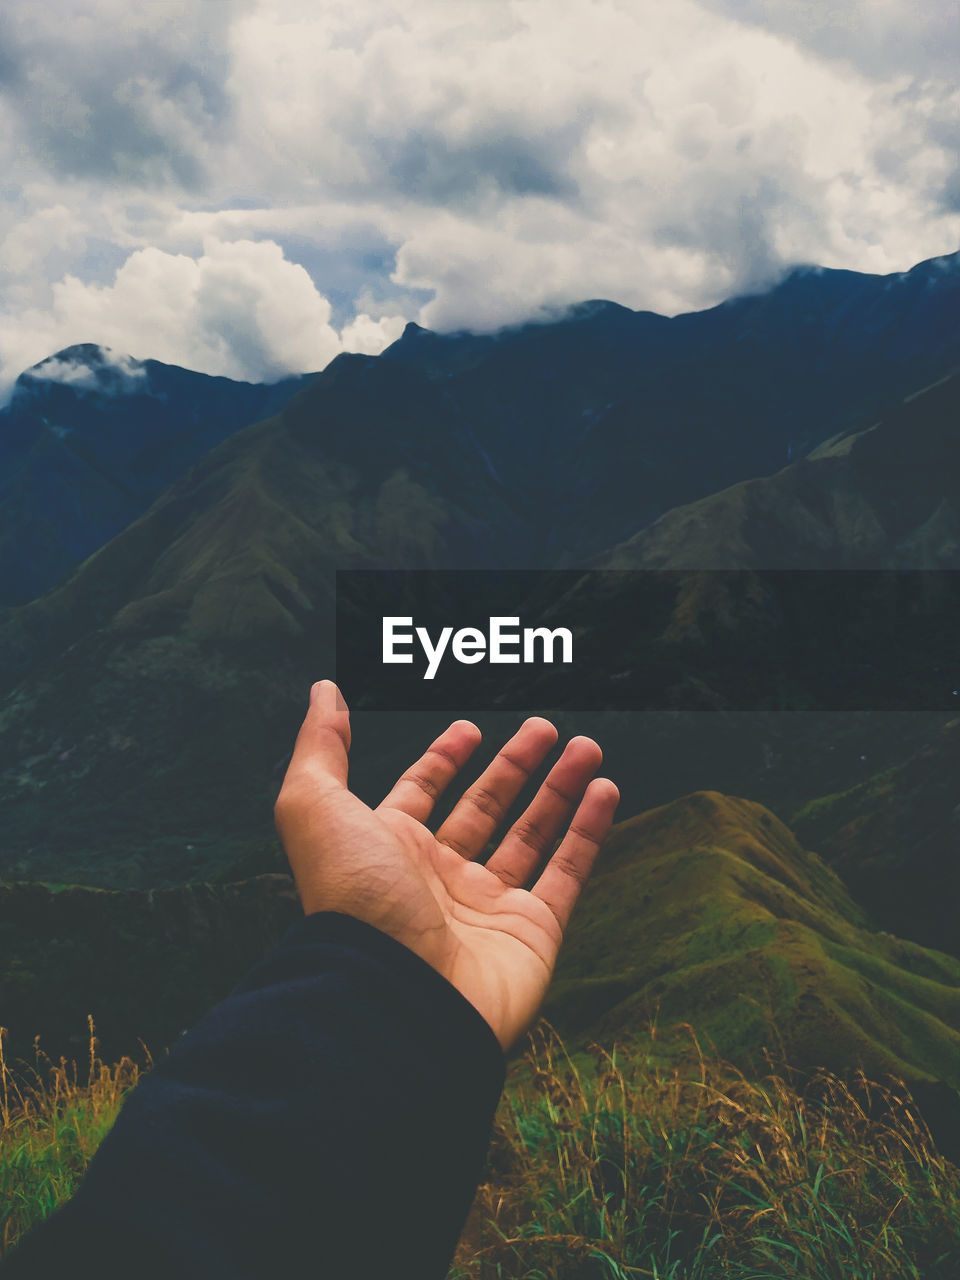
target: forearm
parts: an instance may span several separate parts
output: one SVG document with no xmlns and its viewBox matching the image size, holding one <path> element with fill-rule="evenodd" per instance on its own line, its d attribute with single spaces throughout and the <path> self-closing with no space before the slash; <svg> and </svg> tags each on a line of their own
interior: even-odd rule
<svg viewBox="0 0 960 1280">
<path fill-rule="evenodd" d="M 100 1273 L 172 1274 L 184 1277 L 401 1276 L 443 1280 L 477 1184 L 504 1078 L 505 1058 L 492 1030 L 461 994 L 419 957 L 388 936 L 348 916 L 321 912 L 307 918 L 147 1076 L 128 1099 L 74 1199 L 0 1268 L 2 1280 L 49 1274 L 54 1263 L 76 1261 L 78 1248 L 95 1247 Z"/>
</svg>

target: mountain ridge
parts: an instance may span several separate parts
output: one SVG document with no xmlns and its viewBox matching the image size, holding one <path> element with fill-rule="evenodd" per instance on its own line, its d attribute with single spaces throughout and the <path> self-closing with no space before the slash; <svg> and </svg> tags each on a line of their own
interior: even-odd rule
<svg viewBox="0 0 960 1280">
<path fill-rule="evenodd" d="M 960 960 L 876 931 L 831 869 L 768 810 L 750 800 L 709 791 L 690 794 L 614 825 L 575 910 L 543 1012 L 576 1056 L 593 1041 L 636 1040 L 668 1064 L 688 1054 L 690 1025 L 701 1042 L 746 1071 L 762 1069 L 766 1049 L 785 1054 L 794 1069 L 864 1070 L 873 1079 L 891 1072 L 908 1081 L 931 1123 L 946 1134 L 958 1108 L 960 1029 Z M 85 1044 L 85 1015 L 94 1013 L 103 1052 L 116 1056 L 133 1051 L 134 1037 L 143 1037 L 155 1056 L 241 978 L 301 913 L 293 882 L 276 861 L 274 873 L 222 884 L 196 884 L 160 891 L 107 891 L 66 885 L 0 884 L 0 934 L 5 940 L 2 975 L 15 1053 L 25 1053 L 34 1033 L 47 1053 L 75 1053 Z"/>
<path fill-rule="evenodd" d="M 770 289 L 727 300 L 714 308 L 666 317 L 597 298 L 494 333 L 435 333 L 413 323 L 376 358 L 341 353 L 324 370 L 329 387 L 363 383 L 363 371 L 391 364 L 418 371 L 442 390 L 482 454 L 482 464 L 515 491 L 514 505 L 527 509 L 527 556 L 543 564 L 574 564 L 630 536 L 671 509 L 746 478 L 772 473 L 796 455 L 887 412 L 908 392 L 944 374 L 955 358 L 960 300 L 960 255 L 954 253 L 887 276 L 809 268 L 794 269 Z M 0 484 L 0 605 L 22 604 L 51 587 L 96 548 L 125 527 L 208 450 L 244 425 L 269 417 L 317 375 L 307 374 L 269 385 L 242 383 L 112 353 L 93 344 L 74 344 L 20 374 L 9 405 L 0 410 Z M 566 508 L 574 518 L 556 522 L 557 507 Z"/>
<path fill-rule="evenodd" d="M 170 879 L 184 875 L 182 850 L 196 829 L 218 830 L 195 859 L 195 874 L 207 875 L 218 857 L 239 858 L 265 829 L 275 774 L 298 724 L 304 688 L 333 664 L 334 575 L 338 568 L 513 568 L 590 562 L 590 549 L 604 531 L 646 528 L 646 515 L 669 496 L 672 474 L 713 475 L 718 465 L 755 474 L 771 395 L 785 396 L 817 366 L 823 375 L 816 395 L 829 398 L 846 355 L 872 342 L 855 332 L 834 352 L 820 319 L 782 305 L 784 295 L 809 290 L 834 329 L 869 313 L 890 342 L 925 359 L 889 362 L 881 389 L 852 377 L 832 417 L 820 415 L 807 434 L 835 441 L 856 404 L 871 411 L 856 427 L 877 421 L 871 406 L 916 391 L 919 372 L 956 353 L 942 333 L 935 350 L 926 350 L 930 326 L 959 297 L 960 277 L 929 267 L 895 278 L 856 277 L 857 297 L 847 299 L 844 278 L 808 274 L 783 284 L 779 295 L 750 298 L 679 323 L 709 326 L 708 368 L 738 348 L 741 362 L 722 383 L 697 381 L 683 362 L 665 369 L 657 401 L 650 378 L 627 360 L 637 325 L 655 335 L 675 321 L 606 307 L 571 324 L 527 326 L 507 344 L 476 335 L 449 341 L 414 330 L 409 343 L 441 349 L 443 359 L 399 360 L 392 355 L 343 354 L 292 394 L 276 414 L 232 433 L 191 464 L 135 521 L 84 561 L 59 586 L 28 604 L 0 612 L 0 801 L 8 833 L 2 864 L 22 876 L 65 857 L 114 859 L 116 872 L 135 884 L 169 861 Z M 779 342 L 792 371 L 788 384 L 740 336 L 769 322 L 769 342 Z M 879 431 L 859 436 L 846 454 L 857 457 L 886 437 Z M 753 398 L 743 425 L 730 397 L 735 386 Z M 841 318 L 817 291 L 825 280 L 843 303 Z M 727 435 L 742 425 L 744 449 L 726 458 Z M 52 806 L 74 818 L 51 833 L 47 812 Z M 840 456 L 808 462 L 806 469 L 849 467 Z M 744 360 L 761 364 L 757 388 L 743 376 Z M 838 772 L 838 785 L 849 785 L 858 752 Z M 913 416 L 927 409 L 930 393 L 905 406 Z M 949 534 L 951 515 L 944 508 L 934 532 Z M 783 755 L 783 740 L 764 738 L 766 752 Z M 950 435 L 934 422 L 931 441 Z M 685 394 L 678 417 L 672 392 Z M 950 381 L 933 398 L 953 395 Z"/>
<path fill-rule="evenodd" d="M 26 603 L 61 581 L 75 566 L 141 515 L 156 497 L 208 451 L 238 429 L 275 411 L 310 375 L 268 384 L 243 383 L 198 373 L 153 360 L 136 360 L 93 344 L 75 344 L 58 351 L 19 375 L 0 419 L 0 606 Z"/>
</svg>

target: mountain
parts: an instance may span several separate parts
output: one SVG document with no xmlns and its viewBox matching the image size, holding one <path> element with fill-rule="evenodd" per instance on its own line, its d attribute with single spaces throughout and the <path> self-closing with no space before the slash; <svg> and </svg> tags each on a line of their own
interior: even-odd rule
<svg viewBox="0 0 960 1280">
<path fill-rule="evenodd" d="M 71 569 L 147 509 L 152 501 L 206 452 L 236 430 L 277 410 L 307 379 L 292 377 L 270 385 L 248 384 L 200 374 L 151 360 L 138 361 L 93 344 L 80 344 L 63 349 L 19 375 L 9 403 L 0 411 L 0 605 L 23 603 L 39 595 L 64 578 Z"/>
<path fill-rule="evenodd" d="M 418 372 L 364 357 L 341 357 L 292 399 L 279 415 L 233 434 L 162 495 L 145 514 L 88 559 L 57 589 L 0 619 L 0 675 L 9 693 L 0 712 L 0 798 L 6 835 L 0 861 L 7 877 L 32 875 L 120 886 L 173 884 L 206 877 L 271 837 L 271 805 L 311 681 L 333 668 L 332 612 L 336 569 L 386 564 L 426 567 L 507 552 L 523 533 L 466 425 L 438 388 Z M 70 813 L 70 821 L 51 824 L 50 812 Z"/>
<path fill-rule="evenodd" d="M 674 498 L 758 473 L 803 443 L 826 441 L 896 412 L 905 393 L 944 375 L 955 360 L 957 256 L 890 277 L 800 270 L 767 294 L 670 320 L 595 300 L 549 321 L 491 335 L 435 335 L 412 325 L 381 357 L 341 355 L 270 417 L 229 435 L 165 488 L 148 509 L 37 601 L 0 611 L 0 875 L 74 880 L 114 887 L 171 885 L 220 873 L 270 841 L 270 807 L 311 680 L 332 670 L 335 571 L 346 568 L 514 568 L 588 561 L 624 530 L 632 535 Z M 647 808 L 685 789 L 714 785 L 747 790 L 788 812 L 805 796 L 858 782 L 866 771 L 910 744 L 898 729 L 877 737 L 866 720 L 828 757 L 835 733 L 823 723 L 808 735 L 747 725 L 732 745 L 724 723 L 705 729 L 675 716 L 691 703 L 682 701 L 657 720 L 601 725 L 612 756 L 630 768 L 641 750 L 653 761 L 625 803 Z M 414 730 L 385 717 L 368 726 L 376 757 L 366 775 L 371 795 L 406 763 Z M 99 392 L 106 408 L 119 414 L 101 437 L 104 463 L 120 449 L 126 398 Z M 114 391 L 128 372 L 90 357 L 76 378 Z M 917 455 L 918 510 L 930 484 L 928 451 Z M 38 381 L 59 396 L 63 374 Z M 420 717 L 416 734 L 432 732 L 437 718 Z M 491 736 L 511 719 L 489 720 Z M 797 404 L 812 416 L 800 427 Z"/>
<path fill-rule="evenodd" d="M 649 1023 L 656 1023 L 656 1051 L 669 1063 L 690 1048 L 682 1023 L 744 1069 L 762 1068 L 762 1051 L 785 1052 L 793 1066 L 896 1074 L 912 1085 L 931 1124 L 950 1121 L 960 1080 L 960 961 L 875 930 L 830 869 L 762 805 L 710 791 L 691 794 L 614 826 L 572 918 L 544 1012 L 577 1054 L 593 1040 L 645 1039 Z M 106 1057 L 135 1050 L 141 1036 L 156 1056 L 230 988 L 297 917 L 299 909 L 290 878 L 276 873 L 230 884 L 197 884 L 152 893 L 31 884 L 0 885 L 0 976 L 14 1051 L 27 1055 L 34 1033 L 48 1054 L 84 1054 L 87 1015 L 93 1013 Z"/>
<path fill-rule="evenodd" d="M 960 720 L 952 719 L 915 754 L 843 792 L 819 797 L 806 805 L 795 815 L 794 824 L 805 843 L 818 850 L 886 930 L 960 957 L 960 927 L 956 908 L 960 897 L 960 859 L 957 844 L 960 827 Z"/>
<path fill-rule="evenodd" d="M 740 480 L 770 474 L 835 434 L 867 426 L 915 390 L 940 378 L 956 365 L 960 333 L 960 254 L 952 254 L 886 277 L 814 268 L 794 269 L 772 290 L 671 319 L 597 300 L 576 306 L 559 319 L 506 330 L 497 335 L 433 334 L 413 325 L 380 357 L 423 369 L 460 406 L 499 473 L 521 497 L 539 533 L 540 564 L 575 563 L 637 532 L 671 508 L 704 497 Z"/>
<path fill-rule="evenodd" d="M 543 1013 L 575 1046 L 641 1036 L 653 1022 L 661 1052 L 669 1058 L 689 1043 L 679 1023 L 691 1023 L 700 1039 L 742 1066 L 761 1066 L 764 1046 L 801 1068 L 822 1065 L 842 1071 L 861 1065 L 868 1075 L 895 1074 L 933 1099 L 948 1085 L 944 1112 L 960 1114 L 955 1091 L 960 1087 L 960 960 L 876 930 L 821 858 L 804 850 L 789 829 L 760 805 L 712 791 L 687 796 L 614 826 L 578 904 Z"/>
<path fill-rule="evenodd" d="M 677 508 L 592 562 L 592 569 L 543 600 L 542 620 L 574 628 L 587 670 L 575 691 L 587 705 L 635 707 L 788 711 L 899 709 L 905 712 L 943 711 L 952 715 L 956 696 L 956 623 L 960 618 L 956 570 L 960 565 L 960 373 L 955 372 L 905 398 L 879 422 L 833 438 L 772 476 L 746 480 L 698 502 Z M 522 678 L 543 705 L 563 705 L 564 671 L 544 666 Z"/>
<path fill-rule="evenodd" d="M 490 334 L 434 334 L 414 324 L 377 359 L 423 375 L 437 387 L 478 443 L 485 465 L 502 480 L 525 527 L 525 559 L 538 564 L 573 563 L 631 535 L 676 505 L 699 499 L 742 478 L 768 474 L 832 435 L 865 425 L 915 388 L 942 376 L 955 363 L 960 324 L 960 256 L 955 253 L 887 277 L 809 268 L 793 270 L 773 289 L 701 312 L 669 318 L 596 299 L 556 316 Z M 231 432 L 276 412 L 307 376 L 266 386 L 232 382 L 82 344 L 60 351 L 21 375 L 0 422 L 0 605 L 24 603 L 46 590 L 145 510 L 161 491 Z M 343 356 L 346 385 L 367 376 Z"/>
<path fill-rule="evenodd" d="M 795 271 L 768 294 L 670 320 L 594 301 L 553 320 L 493 335 L 435 335 L 413 326 L 381 357 L 341 356 L 263 419 L 216 437 L 137 510 L 128 522 L 43 596 L 0 613 L 0 877 L 53 885 L 11 884 L 0 893 L 1 968 L 21 1022 L 39 1016 L 52 1045 L 91 1011 L 111 1043 L 154 1031 L 161 1043 L 239 976 L 249 956 L 244 938 L 266 946 L 292 910 L 288 881 L 243 888 L 198 883 L 279 867 L 270 811 L 312 680 L 332 671 L 334 579 L 337 569 L 578 565 L 699 570 L 860 569 L 955 566 L 957 257 L 882 279 L 841 272 Z M 837 715 L 820 707 L 737 719 L 728 690 L 683 680 L 690 657 L 721 633 L 730 651 L 791 635 L 775 598 L 709 589 L 709 573 L 696 577 L 662 629 L 683 695 L 654 713 L 561 716 L 560 730 L 596 734 L 633 817 L 616 827 L 580 903 L 545 1012 L 574 1045 L 636 1031 L 656 1016 L 665 1057 L 681 1051 L 670 1026 L 684 1020 L 745 1066 L 779 1038 L 795 1063 L 894 1072 L 955 1110 L 960 1026 L 960 960 L 949 955 L 951 743 L 901 762 L 945 715 Z M 149 459 L 123 453 L 126 364 L 92 356 L 76 376 L 114 424 L 100 435 L 92 398 L 89 450 L 70 450 L 104 481 L 95 509 L 107 510 L 115 472 L 158 474 Z M 434 716 L 355 717 L 355 786 L 372 799 L 439 727 Z M 10 415 L 3 448 L 34 459 L 28 416 Z M 832 793 L 797 818 L 802 843 L 756 797 L 787 815 L 806 795 Z M 489 752 L 517 716 L 483 716 Z M 620 620 L 628 640 L 639 603 L 627 591 Z M 797 621 L 814 635 L 830 606 Z M 54 396 L 67 375 L 54 373 L 36 393 Z M 212 973 L 211 986 L 191 987 L 191 971 Z M 840 877 L 864 897 L 858 908 Z"/>
<path fill-rule="evenodd" d="M 916 390 L 887 412 L 881 420 L 835 436 L 772 476 L 747 479 L 698 502 L 677 507 L 597 561 L 599 567 L 615 569 L 829 569 L 951 569 L 960 567 L 960 373 L 954 370 L 929 386 Z"/>
</svg>

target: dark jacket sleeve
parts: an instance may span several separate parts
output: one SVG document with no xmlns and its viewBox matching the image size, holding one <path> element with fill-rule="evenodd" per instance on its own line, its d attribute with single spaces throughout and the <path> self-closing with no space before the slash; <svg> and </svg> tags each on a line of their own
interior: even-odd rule
<svg viewBox="0 0 960 1280">
<path fill-rule="evenodd" d="M 73 1198 L 29 1235 L 0 1267 L 0 1280 L 71 1274 L 82 1262 L 104 1280 L 146 1276 L 235 1280 L 306 1277 L 443 1280 L 477 1186 L 505 1076 L 505 1056 L 490 1026 L 460 992 L 418 955 L 376 928 L 337 912 L 319 912 L 300 920 L 269 955 L 152 1069 L 128 1097 Z"/>
</svg>

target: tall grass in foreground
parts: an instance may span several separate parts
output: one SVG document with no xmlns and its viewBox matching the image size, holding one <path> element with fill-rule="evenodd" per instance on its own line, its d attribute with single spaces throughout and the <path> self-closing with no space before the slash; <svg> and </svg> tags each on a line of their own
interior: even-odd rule
<svg viewBox="0 0 960 1280">
<path fill-rule="evenodd" d="M 801 1083 L 786 1066 L 771 1067 L 762 1080 L 752 1080 L 695 1048 L 685 1070 L 654 1066 L 649 1046 L 592 1048 L 595 1069 L 578 1071 L 555 1032 L 541 1020 L 530 1037 L 525 1076 L 507 1089 L 497 1114 L 487 1167 L 447 1280 L 767 1280 L 956 1280 L 960 1273 L 960 1172 L 939 1156 L 906 1090 L 895 1082 L 883 1087 L 857 1074 L 846 1082 L 823 1071 Z M 92 1020 L 86 1082 L 80 1084 L 76 1064 L 54 1064 L 37 1052 L 35 1067 L 12 1071 L 5 1062 L 0 1029 L 0 1255 L 72 1193 L 141 1070 L 129 1057 L 109 1068 L 98 1059 Z"/>
<path fill-rule="evenodd" d="M 927 1130 L 902 1084 L 879 1085 L 858 1074 L 847 1082 L 822 1071 L 802 1084 L 787 1067 L 770 1067 L 764 1079 L 751 1081 L 723 1062 L 702 1057 L 693 1037 L 692 1071 L 651 1068 L 649 1048 L 605 1050 L 594 1044 L 596 1074 L 578 1072 L 552 1028 L 541 1021 L 531 1037 L 529 1086 L 505 1096 L 497 1116 L 486 1172 L 447 1280 L 624 1280 L 634 1276 L 670 1280 L 956 1280 L 960 1275 L 960 1173 L 937 1153 Z"/>
<path fill-rule="evenodd" d="M 12 1070 L 4 1057 L 5 1028 L 0 1028 L 0 1257 L 14 1245 L 18 1239 L 73 1194 L 93 1154 L 117 1116 L 124 1094 L 138 1082 L 140 1067 L 126 1056 L 111 1068 L 99 1060 L 93 1018 L 89 1018 L 89 1052 L 84 1083 L 79 1081 L 77 1064 L 62 1058 L 55 1064 L 35 1046 L 35 1065 Z"/>
</svg>

